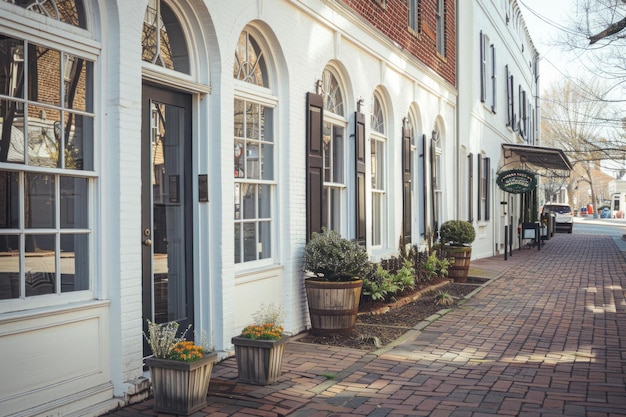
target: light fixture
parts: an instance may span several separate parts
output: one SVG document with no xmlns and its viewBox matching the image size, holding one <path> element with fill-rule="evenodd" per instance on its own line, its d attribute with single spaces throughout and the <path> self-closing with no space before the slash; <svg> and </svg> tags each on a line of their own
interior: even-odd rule
<svg viewBox="0 0 626 417">
<path fill-rule="evenodd" d="M 361 112 L 361 108 L 364 104 L 364 100 L 363 98 L 359 98 L 359 100 L 357 102 L 357 112 Z"/>
<path fill-rule="evenodd" d="M 433 130 L 432 133 L 432 141 L 436 143 L 439 142 L 440 138 L 440 135 L 438 131 Z"/>
<path fill-rule="evenodd" d="M 316 90 L 316 94 L 321 95 L 322 93 L 322 81 L 323 80 L 319 79 L 317 81 L 316 79 L 315 86 Z"/>
</svg>

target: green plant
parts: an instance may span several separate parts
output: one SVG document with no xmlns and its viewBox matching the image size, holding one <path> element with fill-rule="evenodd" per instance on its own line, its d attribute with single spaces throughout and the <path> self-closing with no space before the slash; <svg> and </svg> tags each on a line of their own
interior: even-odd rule
<svg viewBox="0 0 626 417">
<path fill-rule="evenodd" d="M 365 274 L 369 270 L 370 266 L 366 250 L 359 244 L 341 237 L 340 234 L 333 230 L 322 229 L 322 233 L 313 233 L 311 239 L 307 244 L 305 248 L 304 259 L 304 269 L 327 281 L 349 281 L 357 279 Z"/>
<path fill-rule="evenodd" d="M 241 336 L 249 339 L 270 340 L 277 340 L 282 337 L 283 331 L 284 311 L 279 307 L 272 304 L 266 305 L 262 303 L 257 312 L 253 315 L 254 323 L 245 327 L 242 331 Z"/>
<path fill-rule="evenodd" d="M 385 270 L 381 265 L 377 265 L 376 270 L 372 278 L 364 278 L 363 289 L 363 294 L 372 298 L 372 300 L 379 300 L 386 299 L 388 295 L 392 295 L 403 291 L 410 288 L 414 288 L 415 284 L 415 278 L 413 266 L 410 261 L 404 261 L 402 268 L 395 273 Z"/>
<path fill-rule="evenodd" d="M 191 326 L 187 327 L 179 337 L 176 336 L 179 326 L 179 322 L 170 322 L 162 324 L 153 323 L 148 319 L 148 335 L 144 333 L 144 337 L 148 343 L 152 351 L 155 358 L 191 362 L 202 358 L 205 349 L 201 346 L 197 346 L 191 341 L 187 341 L 184 339 L 187 332 Z"/>
<path fill-rule="evenodd" d="M 438 292 L 435 297 L 436 303 L 438 305 L 448 306 L 453 304 L 455 299 L 455 298 L 448 293 L 446 292 Z"/>
<path fill-rule="evenodd" d="M 462 246 L 471 244 L 475 238 L 475 230 L 473 226 L 470 222 L 459 220 L 451 220 L 443 223 L 440 228 L 439 233 L 441 243 L 448 244 L 455 246 Z"/>
</svg>

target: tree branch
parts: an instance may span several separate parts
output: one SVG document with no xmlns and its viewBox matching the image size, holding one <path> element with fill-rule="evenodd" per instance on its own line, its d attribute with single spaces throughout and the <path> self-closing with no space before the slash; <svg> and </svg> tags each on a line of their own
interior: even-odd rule
<svg viewBox="0 0 626 417">
<path fill-rule="evenodd" d="M 615 34 L 625 29 L 626 29 L 626 17 L 621 20 L 608 26 L 607 28 L 595 35 L 589 37 L 590 42 L 589 43 L 590 45 L 594 44 L 600 40 L 607 37 Z"/>
</svg>

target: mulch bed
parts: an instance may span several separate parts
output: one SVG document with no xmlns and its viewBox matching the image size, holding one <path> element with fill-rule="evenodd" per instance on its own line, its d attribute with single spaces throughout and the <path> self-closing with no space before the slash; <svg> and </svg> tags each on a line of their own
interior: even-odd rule
<svg viewBox="0 0 626 417">
<path fill-rule="evenodd" d="M 359 308 L 359 313 L 355 327 L 351 332 L 343 334 L 333 334 L 325 336 L 315 336 L 310 334 L 297 338 L 298 342 L 312 343 L 372 351 L 380 348 L 394 341 L 420 322 L 441 310 L 455 308 L 463 301 L 463 297 L 475 290 L 478 286 L 486 281 L 486 279 L 470 278 L 467 283 L 454 283 L 444 279 L 434 280 L 412 291 L 399 295 L 393 300 L 386 302 L 361 301 Z M 436 297 L 439 292 L 444 292 L 453 297 L 453 303 L 449 305 L 438 305 Z"/>
</svg>

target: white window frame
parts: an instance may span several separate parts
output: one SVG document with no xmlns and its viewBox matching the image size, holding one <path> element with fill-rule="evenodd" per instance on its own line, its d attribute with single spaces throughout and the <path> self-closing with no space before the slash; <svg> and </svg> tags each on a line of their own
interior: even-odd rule
<svg viewBox="0 0 626 417">
<path fill-rule="evenodd" d="M 243 100 L 247 102 L 252 102 L 273 109 L 272 116 L 272 141 L 266 142 L 272 144 L 273 150 L 273 180 L 235 178 L 233 185 L 233 192 L 235 196 L 236 184 L 267 185 L 270 187 L 270 203 L 271 205 L 269 218 L 254 218 L 257 225 L 261 221 L 268 221 L 270 224 L 270 246 L 271 254 L 268 258 L 237 262 L 234 258 L 233 261 L 237 271 L 241 271 L 271 266 L 275 264 L 277 246 L 276 242 L 277 230 L 276 214 L 277 200 L 277 145 L 277 139 L 278 135 L 276 126 L 278 97 L 272 94 L 271 90 L 239 80 L 233 80 L 235 85 L 234 97 L 233 100 Z M 251 223 L 251 219 L 233 219 L 233 229 L 235 224 Z M 235 206 L 232 211 L 234 214 Z"/>
<path fill-rule="evenodd" d="M 47 18 L 35 12 L 13 14 L 15 5 L 0 1 L 0 12 L 9 19 L 0 22 L 0 33 L 18 39 L 26 39 L 28 43 L 57 50 L 63 53 L 92 62 L 93 80 L 91 87 L 93 112 L 72 110 L 75 114 L 93 117 L 92 156 L 93 170 L 77 170 L 65 168 L 53 168 L 4 162 L 0 162 L 0 170 L 17 172 L 20 179 L 19 199 L 20 203 L 20 224 L 18 229 L 3 229 L 1 234 L 20 235 L 20 298 L 15 298 L 0 300 L 0 314 L 61 306 L 95 300 L 101 290 L 100 277 L 94 266 L 98 263 L 95 236 L 98 232 L 95 228 L 97 211 L 93 202 L 97 201 L 98 171 L 98 108 L 95 93 L 98 89 L 98 69 L 101 44 L 93 39 L 89 31 L 63 22 Z M 56 267 L 56 291 L 52 294 L 25 297 L 25 287 L 24 235 L 40 233 L 56 235 L 57 249 L 54 262 L 59 266 L 60 252 L 59 239 L 62 234 L 87 234 L 89 248 L 86 268 L 89 272 L 88 289 L 68 292 L 60 292 L 61 266 Z M 43 229 L 25 228 L 23 211 L 25 202 L 24 179 L 27 173 L 51 175 L 55 178 L 55 227 Z M 87 227 L 79 229 L 61 228 L 59 222 L 60 190 L 60 177 L 73 177 L 87 179 Z M 0 99 L 5 100 L 10 99 L 26 105 L 33 102 L 38 108 L 65 109 L 65 96 L 63 90 L 60 95 L 61 101 L 60 106 L 30 101 L 26 90 L 23 98 L 0 95 Z M 64 80 L 64 63 L 62 62 L 60 75 Z M 4 22 L 12 21 L 20 24 L 7 26 Z M 42 24 L 49 30 L 42 32 Z"/>
</svg>

